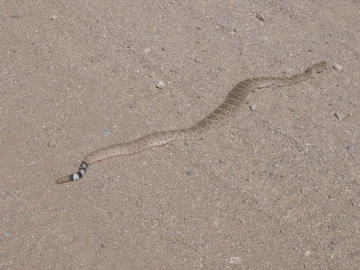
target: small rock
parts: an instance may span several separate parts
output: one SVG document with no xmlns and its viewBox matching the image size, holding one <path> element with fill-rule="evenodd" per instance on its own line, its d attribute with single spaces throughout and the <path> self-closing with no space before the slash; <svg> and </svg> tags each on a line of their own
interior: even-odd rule
<svg viewBox="0 0 360 270">
<path fill-rule="evenodd" d="M 148 54 L 149 53 L 151 49 L 149 48 L 145 48 L 144 51 L 145 54 Z"/>
<path fill-rule="evenodd" d="M 256 104 L 253 104 L 249 106 L 252 111 L 255 111 L 257 107 Z"/>
<path fill-rule="evenodd" d="M 57 19 L 57 15 L 53 14 L 54 15 L 51 15 L 50 19 L 52 20 L 56 20 Z"/>
<path fill-rule="evenodd" d="M 309 257 L 311 253 L 309 250 L 306 250 L 304 254 L 305 257 Z"/>
<path fill-rule="evenodd" d="M 152 78 L 156 77 L 155 76 L 155 73 L 151 72 L 150 74 L 149 72 L 149 77 Z"/>
<path fill-rule="evenodd" d="M 200 63 L 200 59 L 199 58 L 195 58 L 195 62 L 198 63 Z"/>
<path fill-rule="evenodd" d="M 232 257 L 229 259 L 229 263 L 232 264 L 241 264 L 242 262 L 241 258 L 239 257 Z"/>
<path fill-rule="evenodd" d="M 338 118 L 339 120 L 343 120 L 346 116 L 342 113 L 340 112 L 336 112 L 338 113 L 334 113 L 334 116 Z"/>
<path fill-rule="evenodd" d="M 347 150 L 354 150 L 354 148 L 355 148 L 353 144 L 351 144 L 347 146 Z"/>
<path fill-rule="evenodd" d="M 339 64 L 335 64 L 333 67 L 334 69 L 338 71 L 342 71 L 343 70 L 343 66 L 342 66 Z"/>
<path fill-rule="evenodd" d="M 55 147 L 57 144 L 56 140 L 52 139 L 54 140 L 50 140 L 48 144 L 49 147 Z"/>
<path fill-rule="evenodd" d="M 102 133 L 104 136 L 108 136 L 110 133 L 110 131 L 108 130 L 103 130 Z"/>
<path fill-rule="evenodd" d="M 159 81 L 157 85 L 156 84 L 156 88 L 162 89 L 165 85 L 163 81 Z"/>
<path fill-rule="evenodd" d="M 262 12 L 258 12 L 256 15 L 256 18 L 261 21 L 264 22 L 264 16 Z"/>
<path fill-rule="evenodd" d="M 294 74 L 295 72 L 295 70 L 291 68 L 289 68 L 285 70 L 284 69 L 283 74 Z"/>
</svg>

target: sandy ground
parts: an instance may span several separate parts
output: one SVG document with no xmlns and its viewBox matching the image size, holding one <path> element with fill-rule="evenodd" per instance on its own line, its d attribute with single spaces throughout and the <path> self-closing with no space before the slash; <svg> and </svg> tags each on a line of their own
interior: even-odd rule
<svg viewBox="0 0 360 270">
<path fill-rule="evenodd" d="M 270 0 L 262 1 L 172 1 L 168 0 L 150 1 L 36 1 L 2 1 L 0 12 L 0 196 L 0 269 L 360 269 L 360 169 L 359 165 L 360 83 L 360 1 L 317 0 L 293 1 Z M 201 141 L 178 142 L 130 156 L 115 158 L 91 165 L 84 179 L 69 184 L 54 185 L 56 178 L 76 171 L 82 159 L 87 153 L 110 144 L 131 140 L 154 131 L 188 127 L 214 109 L 237 82 L 250 77 L 292 75 L 321 60 L 329 61 L 328 69 L 310 80 L 288 88 L 262 89 L 250 94 L 236 118 Z M 161 90 L 155 87 L 161 79 L 165 85 Z"/>
</svg>

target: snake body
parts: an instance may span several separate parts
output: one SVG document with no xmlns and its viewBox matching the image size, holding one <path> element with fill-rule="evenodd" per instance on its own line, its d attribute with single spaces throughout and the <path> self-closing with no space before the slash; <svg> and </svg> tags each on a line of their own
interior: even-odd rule
<svg viewBox="0 0 360 270">
<path fill-rule="evenodd" d="M 135 154 L 150 148 L 160 146 L 176 140 L 187 140 L 202 139 L 211 131 L 225 124 L 229 118 L 235 114 L 244 102 L 248 94 L 255 89 L 272 86 L 284 87 L 293 85 L 299 82 L 307 80 L 311 77 L 313 73 L 322 72 L 326 67 L 326 61 L 321 61 L 306 70 L 304 73 L 291 76 L 292 77 L 257 77 L 244 80 L 235 85 L 233 89 L 228 94 L 224 102 L 217 107 L 214 111 L 191 127 L 189 128 L 158 132 L 143 136 L 133 141 L 111 145 L 107 147 L 95 151 L 87 155 L 83 160 L 79 168 L 78 172 L 57 179 L 55 183 L 60 184 L 80 179 L 84 176 L 89 165 L 95 162 L 107 159 L 112 157 Z"/>
</svg>

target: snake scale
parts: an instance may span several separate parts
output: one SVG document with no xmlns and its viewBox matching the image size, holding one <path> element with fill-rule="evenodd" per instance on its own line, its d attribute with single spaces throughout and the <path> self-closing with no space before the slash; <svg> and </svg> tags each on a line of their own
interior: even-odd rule
<svg viewBox="0 0 360 270">
<path fill-rule="evenodd" d="M 316 72 L 321 73 L 326 67 L 326 62 L 322 61 L 309 68 L 303 73 L 287 77 L 257 77 L 244 80 L 235 85 L 233 89 L 228 94 L 224 102 L 217 107 L 214 111 L 191 127 L 189 128 L 158 132 L 143 136 L 133 141 L 111 145 L 107 147 L 95 151 L 87 155 L 83 160 L 77 172 L 73 174 L 62 177 L 56 180 L 56 184 L 60 184 L 80 179 L 84 176 L 89 165 L 95 162 L 107 159 L 113 157 L 134 154 L 145 150 L 149 148 L 160 146 L 176 140 L 185 140 L 202 139 L 211 131 L 225 124 L 229 118 L 237 112 L 243 103 L 248 94 L 255 89 L 272 86 L 284 87 L 293 85 L 299 82 L 307 80 Z"/>
</svg>

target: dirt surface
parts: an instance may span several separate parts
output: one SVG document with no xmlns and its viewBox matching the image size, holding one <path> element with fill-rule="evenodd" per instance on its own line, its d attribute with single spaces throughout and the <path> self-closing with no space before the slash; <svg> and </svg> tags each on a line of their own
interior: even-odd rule
<svg viewBox="0 0 360 270">
<path fill-rule="evenodd" d="M 360 86 L 360 1 L 311 0 L 299 1 L 266 0 L 222 1 L 51 1 L 2 1 L 0 12 L 0 196 L 0 269 L 360 269 L 360 169 L 359 164 Z M 53 181 L 64 175 L 74 173 L 87 153 L 111 144 L 131 140 L 154 131 L 188 127 L 211 112 L 237 82 L 250 77 L 293 75 L 321 60 L 329 61 L 327 70 L 308 81 L 290 87 L 273 89 L 265 88 L 250 94 L 236 118 L 201 141 L 178 142 L 130 156 L 115 158 L 93 164 L 83 180 L 56 186 Z M 166 85 L 161 89 L 155 87 L 160 80 Z"/>
</svg>

